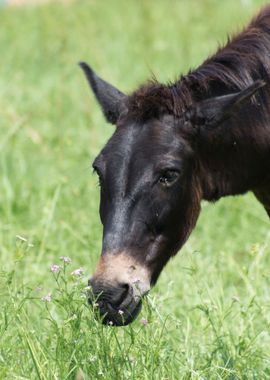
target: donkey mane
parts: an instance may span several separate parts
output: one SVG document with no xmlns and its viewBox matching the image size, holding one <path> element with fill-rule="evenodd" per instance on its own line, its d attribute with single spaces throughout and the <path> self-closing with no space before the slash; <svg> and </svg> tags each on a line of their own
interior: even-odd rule
<svg viewBox="0 0 270 380">
<path fill-rule="evenodd" d="M 159 116 L 167 112 L 176 116 L 179 116 L 193 104 L 203 99 L 226 94 L 243 90 L 249 86 L 258 79 L 262 79 L 269 80 L 270 74 L 269 56 L 270 46 L 270 5 L 266 5 L 261 11 L 242 32 L 228 39 L 226 45 L 218 49 L 218 51 L 203 62 L 197 69 L 189 71 L 187 75 L 181 76 L 179 80 L 173 83 L 167 85 L 159 83 L 155 80 L 150 81 L 142 86 L 128 97 L 127 103 L 128 109 L 130 114 L 137 119 L 144 120 Z M 255 96 L 252 103 L 256 104 Z"/>
</svg>

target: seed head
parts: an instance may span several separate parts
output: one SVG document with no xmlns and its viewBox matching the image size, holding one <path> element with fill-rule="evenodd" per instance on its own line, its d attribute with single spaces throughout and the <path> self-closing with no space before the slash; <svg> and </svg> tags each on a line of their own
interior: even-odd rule
<svg viewBox="0 0 270 380">
<path fill-rule="evenodd" d="M 238 302 L 239 304 L 240 300 L 238 296 L 233 296 L 232 299 L 233 302 Z"/>
<path fill-rule="evenodd" d="M 27 242 L 27 239 L 24 237 L 20 235 L 16 235 L 16 238 L 24 242 Z"/>
</svg>

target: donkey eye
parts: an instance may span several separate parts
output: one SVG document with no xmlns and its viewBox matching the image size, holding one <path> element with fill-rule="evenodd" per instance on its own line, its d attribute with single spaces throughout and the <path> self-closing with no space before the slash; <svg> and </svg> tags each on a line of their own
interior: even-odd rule
<svg viewBox="0 0 270 380">
<path fill-rule="evenodd" d="M 93 169 L 93 173 L 97 174 L 99 178 L 100 176 L 101 178 L 101 172 L 99 168 L 95 165 L 93 163 L 92 167 Z"/>
<path fill-rule="evenodd" d="M 96 174 L 100 179 L 100 172 L 96 169 L 98 168 L 93 167 L 93 174 Z"/>
<path fill-rule="evenodd" d="M 98 178 L 98 186 L 102 187 L 101 186 L 102 182 L 102 176 L 100 171 L 99 168 L 94 165 L 92 166 L 93 168 L 93 173 L 97 174 Z"/>
<path fill-rule="evenodd" d="M 179 177 L 179 173 L 177 171 L 171 170 L 167 170 L 169 171 L 164 172 L 159 178 L 158 182 L 162 184 L 164 186 L 168 187 L 175 183 Z"/>
</svg>

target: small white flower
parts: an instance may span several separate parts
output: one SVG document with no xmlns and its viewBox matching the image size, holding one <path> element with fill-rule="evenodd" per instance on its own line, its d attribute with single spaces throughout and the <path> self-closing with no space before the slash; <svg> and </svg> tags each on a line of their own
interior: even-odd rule
<svg viewBox="0 0 270 380">
<path fill-rule="evenodd" d="M 109 325 L 112 326 L 113 326 L 113 322 L 111 321 L 109 321 Z"/>
<path fill-rule="evenodd" d="M 61 256 L 60 259 L 61 260 L 66 264 L 70 264 L 71 263 L 71 259 L 69 257 L 65 256 Z"/>
<path fill-rule="evenodd" d="M 76 277 L 79 277 L 83 275 L 84 274 L 84 270 L 81 268 L 79 268 L 75 270 L 70 274 Z"/>
<path fill-rule="evenodd" d="M 118 312 L 121 316 L 122 314 L 123 316 L 124 312 L 123 310 L 119 310 Z"/>
<path fill-rule="evenodd" d="M 51 302 L 52 301 L 52 297 L 51 293 L 48 293 L 48 294 L 42 297 L 41 300 L 45 302 Z"/>
<path fill-rule="evenodd" d="M 91 362 L 93 362 L 97 360 L 97 356 L 93 355 L 90 355 L 89 360 Z"/>
</svg>

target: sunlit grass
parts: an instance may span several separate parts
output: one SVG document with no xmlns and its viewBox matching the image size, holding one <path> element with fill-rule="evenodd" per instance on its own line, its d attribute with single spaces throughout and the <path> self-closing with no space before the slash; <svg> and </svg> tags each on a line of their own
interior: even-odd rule
<svg viewBox="0 0 270 380">
<path fill-rule="evenodd" d="M 238 30 L 264 1 L 195 1 L 98 1 L 88 0 L 66 5 L 52 4 L 40 7 L 0 8 L 0 47 L 1 59 L 0 84 L 0 379 L 219 379 L 269 379 L 270 375 L 270 316 L 270 289 L 269 221 L 263 209 L 252 195 L 223 200 L 214 205 L 203 202 L 202 213 L 195 231 L 183 250 L 165 269 L 157 285 L 145 302 L 141 314 L 135 323 L 124 328 L 104 327 L 97 321 L 85 298 L 85 287 L 99 255 L 102 233 L 98 215 L 98 181 L 91 173 L 91 162 L 112 132 L 112 126 L 106 125 L 77 65 L 79 60 L 87 60 L 103 76 L 124 91 L 130 91 L 153 73 L 162 81 L 171 80 L 199 63 L 216 49 L 218 42 L 225 41 L 228 32 Z M 81 267 L 85 273 L 78 277 L 70 274 Z M 50 271 L 52 265 L 62 266 L 59 273 Z M 72 262 L 67 266 L 60 257 L 71 257 Z"/>
</svg>

